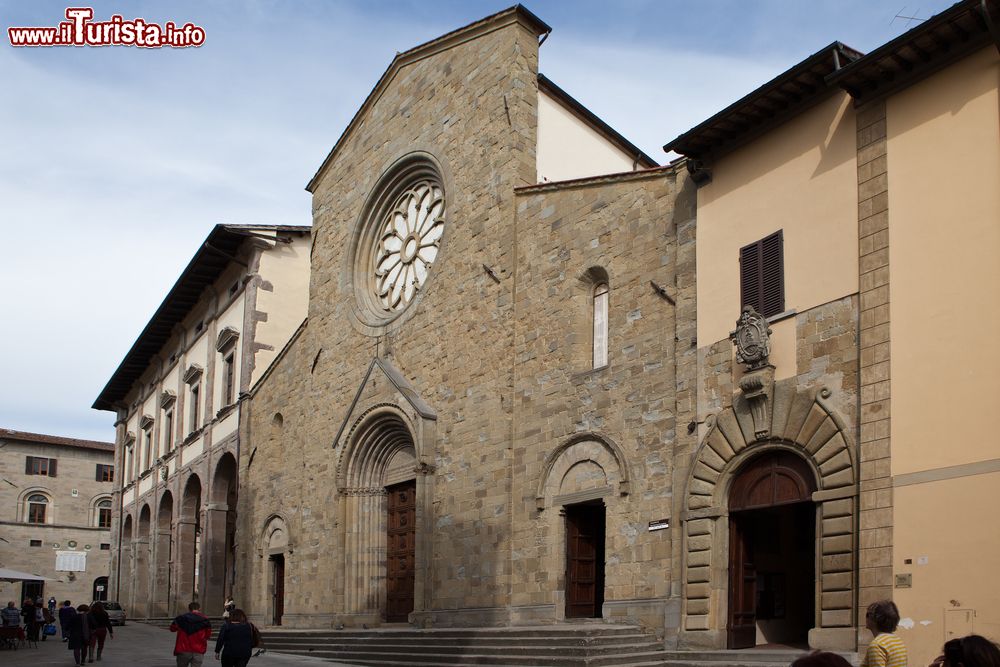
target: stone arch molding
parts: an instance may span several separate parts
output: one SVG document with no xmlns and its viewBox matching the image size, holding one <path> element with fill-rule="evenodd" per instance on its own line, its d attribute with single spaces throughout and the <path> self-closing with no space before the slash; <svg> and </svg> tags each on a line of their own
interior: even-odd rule
<svg viewBox="0 0 1000 667">
<path fill-rule="evenodd" d="M 818 487 L 812 498 L 817 504 L 817 579 L 822 582 L 822 594 L 817 596 L 815 633 L 835 634 L 850 634 L 855 592 L 854 569 L 855 553 L 854 532 L 858 470 L 852 437 L 846 423 L 830 400 L 833 392 L 825 387 L 800 389 L 791 379 L 764 387 L 761 393 L 746 390 L 734 397 L 733 405 L 706 420 L 707 431 L 695 455 L 688 478 L 684 502 L 685 609 L 685 645 L 724 647 L 727 617 L 728 567 L 728 519 L 728 492 L 738 470 L 749 459 L 761 453 L 782 449 L 800 455 L 813 471 Z M 694 638 L 694 634 L 705 635 L 703 639 Z"/>
<path fill-rule="evenodd" d="M 258 553 L 259 557 L 264 558 L 276 553 L 286 553 L 291 554 L 293 550 L 293 543 L 288 528 L 288 523 L 281 514 L 270 514 L 263 524 L 258 541 L 259 548 Z"/>
<path fill-rule="evenodd" d="M 388 357 L 372 360 L 333 442 L 337 454 L 335 476 L 341 517 L 338 557 L 343 567 L 339 573 L 343 598 L 341 614 L 336 620 L 347 625 L 381 622 L 386 608 L 386 535 L 388 503 L 386 485 L 414 479 L 416 485 L 414 613 L 420 614 L 431 606 L 431 588 L 425 574 L 432 559 L 433 507 L 436 446 L 436 414 Z"/>
<path fill-rule="evenodd" d="M 540 512 L 548 506 L 569 504 L 611 495 L 628 496 L 632 477 L 627 457 L 616 442 L 605 436 L 592 433 L 586 433 L 574 436 L 554 449 L 546 459 L 536 492 L 536 507 Z M 571 470 L 587 463 L 594 465 L 603 472 L 603 484 L 584 484 L 582 489 L 571 483 L 565 483 Z"/>
</svg>

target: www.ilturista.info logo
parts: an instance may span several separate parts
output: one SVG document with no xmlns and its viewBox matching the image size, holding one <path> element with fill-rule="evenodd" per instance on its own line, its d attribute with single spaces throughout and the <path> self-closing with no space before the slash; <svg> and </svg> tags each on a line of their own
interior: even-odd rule
<svg viewBox="0 0 1000 667">
<path fill-rule="evenodd" d="M 15 47 L 84 46 L 133 46 L 147 48 L 172 48 L 199 47 L 206 41 L 205 29 L 189 22 L 180 27 L 170 20 L 163 25 L 148 22 L 141 18 L 126 20 L 120 15 L 114 15 L 107 21 L 92 21 L 94 13 L 91 7 L 70 7 L 65 10 L 66 20 L 53 27 L 9 27 L 7 31 L 11 45 Z"/>
</svg>

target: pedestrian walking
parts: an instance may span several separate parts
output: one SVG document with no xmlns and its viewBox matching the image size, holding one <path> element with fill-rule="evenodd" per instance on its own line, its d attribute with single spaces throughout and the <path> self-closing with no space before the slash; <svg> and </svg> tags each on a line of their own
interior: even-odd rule
<svg viewBox="0 0 1000 667">
<path fill-rule="evenodd" d="M 866 627 L 873 635 L 873 640 L 869 646 L 860 667 L 907 667 L 908 661 L 906 648 L 901 638 L 894 634 L 900 619 L 898 608 L 892 600 L 882 600 L 873 603 L 868 607 L 866 615 Z"/>
<path fill-rule="evenodd" d="M 223 617 L 224 621 L 228 621 L 232 612 L 232 611 L 236 609 L 236 605 L 234 601 L 231 596 L 227 596 L 224 605 L 224 610 Z"/>
<path fill-rule="evenodd" d="M 0 613 L 0 618 L 2 618 L 2 623 L 3 627 L 19 627 L 21 616 L 20 612 L 17 608 L 15 602 L 12 600 L 8 602 L 6 607 Z"/>
<path fill-rule="evenodd" d="M 30 598 L 25 598 L 21 610 L 21 614 L 24 623 L 26 635 L 29 641 L 37 642 L 38 627 L 36 623 L 35 604 Z"/>
<path fill-rule="evenodd" d="M 254 646 L 255 628 L 247 619 L 244 611 L 240 609 L 234 609 L 230 615 L 228 623 L 223 625 L 218 636 L 215 648 L 215 656 L 217 660 L 221 660 L 222 667 L 246 667 L 251 656 Z"/>
<path fill-rule="evenodd" d="M 56 598 L 51 595 L 47 602 L 47 607 L 51 616 L 55 616 L 57 604 L 58 604 Z"/>
<path fill-rule="evenodd" d="M 204 655 L 207 650 L 207 644 L 211 634 L 211 624 L 207 617 L 200 612 L 200 606 L 198 602 L 191 602 L 188 606 L 188 613 L 177 616 L 169 629 L 176 634 L 174 653 L 176 660 L 177 667 L 201 667 Z"/>
<path fill-rule="evenodd" d="M 35 603 L 35 622 L 42 641 L 45 641 L 47 637 L 44 633 L 44 627 L 47 623 L 46 618 L 46 614 L 47 610 L 43 598 L 38 598 Z"/>
<path fill-rule="evenodd" d="M 73 651 L 75 663 L 78 667 L 84 664 L 87 656 L 87 650 L 89 646 L 91 631 L 89 625 L 88 618 L 89 606 L 85 604 L 81 604 L 76 609 L 76 613 L 69 622 L 68 629 L 68 637 L 67 648 Z"/>
<path fill-rule="evenodd" d="M 930 667 L 1000 667 L 1000 647 L 988 639 L 979 635 L 972 634 L 961 638 L 951 639 L 944 644 L 941 655 L 934 661 Z"/>
<path fill-rule="evenodd" d="M 73 608 L 70 600 L 65 600 L 62 607 L 59 609 L 58 616 L 61 629 L 62 639 L 64 642 L 68 641 L 68 626 L 69 622 L 76 614 L 76 610 Z"/>
<path fill-rule="evenodd" d="M 103 606 L 100 602 L 95 602 L 90 609 L 88 621 L 91 629 L 91 638 L 89 643 L 88 662 L 94 662 L 96 646 L 96 660 L 101 662 L 106 638 L 110 637 L 113 640 L 113 629 L 110 618 Z"/>
</svg>

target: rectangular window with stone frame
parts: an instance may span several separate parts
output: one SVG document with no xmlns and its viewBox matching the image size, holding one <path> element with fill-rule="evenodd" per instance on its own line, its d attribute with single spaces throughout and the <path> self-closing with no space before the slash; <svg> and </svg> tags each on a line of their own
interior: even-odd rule
<svg viewBox="0 0 1000 667">
<path fill-rule="evenodd" d="M 28 456 L 26 458 L 25 475 L 38 475 L 55 477 L 57 468 L 57 459 L 53 459 L 49 458 Z"/>
<path fill-rule="evenodd" d="M 769 236 L 741 248 L 739 257 L 740 273 L 741 307 L 749 305 L 764 317 L 770 317 L 785 312 L 783 252 L 783 230 L 779 230 Z"/>
</svg>

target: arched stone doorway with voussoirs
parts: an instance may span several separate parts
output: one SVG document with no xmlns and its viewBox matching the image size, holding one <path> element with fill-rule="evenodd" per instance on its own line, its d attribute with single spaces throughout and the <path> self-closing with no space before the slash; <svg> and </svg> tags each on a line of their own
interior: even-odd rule
<svg viewBox="0 0 1000 667">
<path fill-rule="evenodd" d="M 286 605 L 285 586 L 288 562 L 292 549 L 286 521 L 282 516 L 272 515 L 265 523 L 259 542 L 260 547 L 258 555 L 260 563 L 257 590 L 256 594 L 263 599 L 267 623 L 274 626 L 283 626 Z"/>
<path fill-rule="evenodd" d="M 347 438 L 338 466 L 338 491 L 343 515 L 343 613 L 336 621 L 351 626 L 389 622 L 406 622 L 412 612 L 425 610 L 426 575 L 429 558 L 425 552 L 430 542 L 430 468 L 420 465 L 421 446 L 414 427 L 406 413 L 394 405 L 383 404 L 367 411 L 356 421 Z"/>
<path fill-rule="evenodd" d="M 853 622 L 855 599 L 857 464 L 849 429 L 831 402 L 829 389 L 800 389 L 791 381 L 775 382 L 765 400 L 750 401 L 738 394 L 731 407 L 706 420 L 707 430 L 693 462 L 684 499 L 683 527 L 684 589 L 682 626 L 679 643 L 682 648 L 740 648 L 764 643 L 807 644 L 812 648 L 854 650 L 856 633 Z M 806 618 L 802 626 L 789 619 L 792 612 Z M 761 572 L 757 562 L 767 563 Z"/>
<path fill-rule="evenodd" d="M 629 492 L 631 476 L 626 458 L 618 446 L 609 438 L 595 434 L 580 434 L 559 445 L 547 456 L 536 493 L 536 502 L 542 534 L 547 536 L 541 558 L 544 571 L 554 573 L 548 619 L 604 618 L 606 603 L 615 603 L 605 599 L 608 554 L 616 551 L 608 536 L 619 535 L 622 504 Z M 515 609 L 515 622 L 537 622 L 547 619 L 519 618 Z"/>
</svg>

